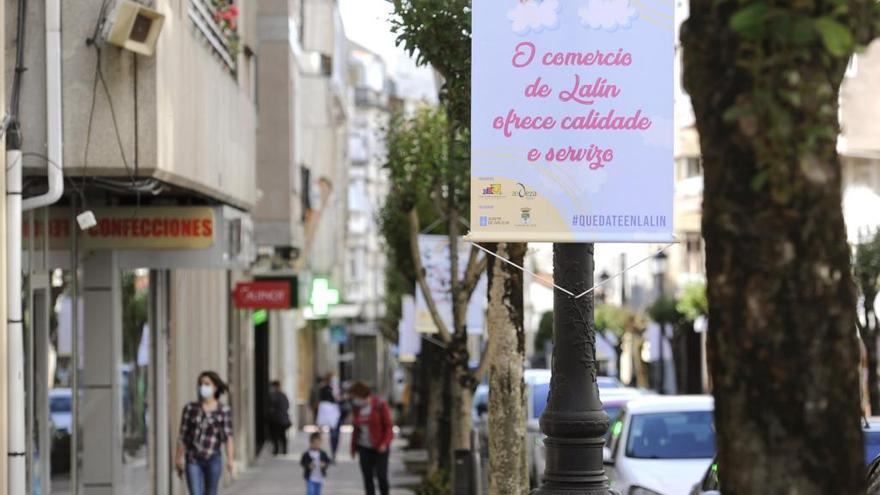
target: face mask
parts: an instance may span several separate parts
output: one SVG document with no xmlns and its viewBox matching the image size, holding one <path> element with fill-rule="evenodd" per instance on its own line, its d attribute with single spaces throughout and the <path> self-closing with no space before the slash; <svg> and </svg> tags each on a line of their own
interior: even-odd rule
<svg viewBox="0 0 880 495">
<path fill-rule="evenodd" d="M 202 399 L 208 399 L 213 398 L 215 394 L 215 390 L 213 386 L 209 385 L 201 385 L 199 388 L 199 393 Z"/>
<path fill-rule="evenodd" d="M 361 408 L 367 405 L 367 401 L 364 399 L 358 398 L 356 398 L 352 400 L 353 403 L 356 407 Z"/>
</svg>

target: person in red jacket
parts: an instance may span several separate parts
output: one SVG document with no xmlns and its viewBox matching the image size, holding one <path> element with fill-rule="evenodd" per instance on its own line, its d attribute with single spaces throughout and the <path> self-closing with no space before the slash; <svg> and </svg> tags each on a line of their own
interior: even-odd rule
<svg viewBox="0 0 880 495">
<path fill-rule="evenodd" d="M 375 495 L 374 478 L 378 479 L 380 495 L 389 495 L 388 471 L 389 451 L 393 438 L 393 428 L 389 406 L 386 401 L 372 395 L 371 388 L 362 382 L 356 382 L 350 388 L 350 393 L 352 397 L 353 409 L 352 421 L 354 428 L 351 447 L 352 457 L 359 456 L 366 495 Z"/>
</svg>

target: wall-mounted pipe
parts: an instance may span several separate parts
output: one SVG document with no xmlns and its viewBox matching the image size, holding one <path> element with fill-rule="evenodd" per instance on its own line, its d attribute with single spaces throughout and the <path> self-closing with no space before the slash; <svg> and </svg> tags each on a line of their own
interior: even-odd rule
<svg viewBox="0 0 880 495">
<path fill-rule="evenodd" d="M 17 131 L 8 133 L 8 141 L 6 180 L 6 198 L 7 230 L 6 243 L 8 258 L 6 279 L 7 289 L 7 340 L 8 418 L 8 494 L 24 494 L 26 489 L 25 399 L 24 394 L 24 349 L 23 345 L 21 248 L 22 244 L 22 170 L 20 142 Z"/>
<path fill-rule="evenodd" d="M 47 165 L 48 191 L 41 195 L 24 199 L 22 203 L 22 211 L 27 211 L 56 203 L 62 196 L 64 191 L 62 121 L 62 77 L 61 70 L 62 66 L 61 45 L 61 11 L 60 0 L 47 0 L 45 9 L 46 65 L 47 138 L 47 155 L 49 163 Z"/>
</svg>

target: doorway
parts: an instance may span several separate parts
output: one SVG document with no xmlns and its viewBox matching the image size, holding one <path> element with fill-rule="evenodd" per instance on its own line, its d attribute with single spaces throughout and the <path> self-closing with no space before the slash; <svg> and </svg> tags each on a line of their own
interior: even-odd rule
<svg viewBox="0 0 880 495">
<path fill-rule="evenodd" d="M 268 436 L 268 425 L 266 420 L 269 406 L 270 358 L 270 341 L 268 312 L 263 310 L 254 311 L 253 319 L 254 335 L 254 377 L 255 413 L 254 417 L 255 425 L 256 453 L 258 456 L 262 447 Z"/>
</svg>

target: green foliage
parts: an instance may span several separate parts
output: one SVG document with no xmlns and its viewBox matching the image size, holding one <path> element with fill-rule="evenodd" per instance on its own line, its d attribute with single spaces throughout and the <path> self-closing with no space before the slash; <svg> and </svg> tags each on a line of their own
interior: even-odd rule
<svg viewBox="0 0 880 495">
<path fill-rule="evenodd" d="M 826 177 L 831 174 L 824 171 L 828 142 L 835 140 L 838 133 L 836 94 L 848 60 L 859 43 L 865 43 L 872 39 L 880 9 L 877 2 L 833 0 L 819 4 L 812 0 L 801 0 L 793 2 L 746 1 L 718 1 L 717 6 L 727 8 L 737 4 L 738 8 L 728 19 L 728 26 L 740 39 L 730 45 L 737 51 L 738 66 L 748 74 L 747 91 L 738 94 L 734 103 L 724 113 L 725 121 L 736 126 L 741 134 L 752 141 L 757 168 L 750 187 L 757 191 L 767 189 L 777 203 L 788 204 L 797 194 L 795 176 Z M 803 69 L 818 65 L 822 70 L 812 72 Z"/>
<path fill-rule="evenodd" d="M 430 474 L 423 480 L 422 484 L 414 489 L 415 495 L 448 495 L 452 493 L 452 489 L 450 477 L 448 472 L 444 470 L 438 470 L 431 474 Z"/>
<path fill-rule="evenodd" d="M 535 346 L 536 350 L 543 351 L 546 342 L 552 341 L 553 335 L 553 323 L 554 315 L 553 311 L 548 311 L 543 313 L 540 320 L 537 333 L 535 335 Z"/>
<path fill-rule="evenodd" d="M 635 315 L 630 308 L 607 304 L 595 306 L 595 323 L 597 332 L 604 333 L 609 332 L 619 337 L 623 335 L 635 325 Z"/>
<path fill-rule="evenodd" d="M 398 207 L 407 212 L 422 200 L 430 200 L 437 208 L 437 214 L 443 214 L 452 205 L 459 211 L 465 211 L 469 202 L 469 156 L 457 152 L 469 146 L 466 131 L 449 133 L 448 123 L 445 111 L 426 107 L 419 110 L 411 117 L 397 116 L 393 118 L 387 134 L 387 158 L 386 167 L 389 171 L 393 194 L 397 197 Z"/>
<path fill-rule="evenodd" d="M 443 76 L 444 80 L 441 96 L 450 116 L 453 126 L 458 129 L 470 128 L 471 60 L 471 0 L 393 0 L 395 14 L 392 20 L 392 30 L 397 36 L 397 44 L 403 47 L 411 55 L 416 56 L 418 64 L 429 64 Z"/>
<path fill-rule="evenodd" d="M 683 288 L 682 293 L 677 305 L 677 311 L 681 314 L 689 321 L 695 321 L 700 317 L 708 314 L 708 303 L 705 283 L 692 283 L 687 285 Z"/>
<path fill-rule="evenodd" d="M 123 355 L 124 362 L 132 362 L 136 360 L 138 348 L 141 338 L 143 327 L 146 323 L 148 318 L 148 290 L 139 290 L 136 286 L 137 277 L 134 272 L 124 272 L 122 276 L 122 325 L 124 338 Z"/>
<path fill-rule="evenodd" d="M 666 296 L 660 296 L 655 301 L 648 309 L 648 314 L 652 320 L 659 323 L 676 324 L 680 322 L 684 317 L 678 308 L 678 301 L 672 297 Z"/>
<path fill-rule="evenodd" d="M 860 289 L 866 300 L 865 305 L 873 303 L 880 288 L 880 231 L 878 231 L 873 238 L 858 245 L 855 258 L 854 267 L 855 277 Z"/>
</svg>

